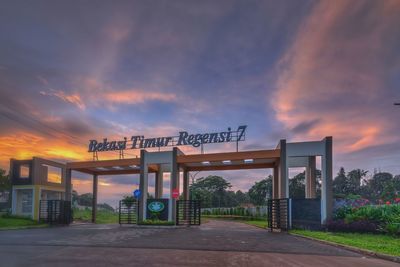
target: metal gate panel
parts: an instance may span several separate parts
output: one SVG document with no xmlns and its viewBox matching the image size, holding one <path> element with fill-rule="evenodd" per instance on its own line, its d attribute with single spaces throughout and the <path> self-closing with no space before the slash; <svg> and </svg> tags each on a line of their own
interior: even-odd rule
<svg viewBox="0 0 400 267">
<path fill-rule="evenodd" d="M 73 219 L 71 207 L 71 202 L 63 200 L 41 200 L 39 208 L 39 220 L 46 223 L 53 224 L 70 224 Z"/>
<path fill-rule="evenodd" d="M 200 201 L 192 200 L 178 200 L 176 204 L 176 210 L 177 208 L 176 217 L 176 224 L 179 225 L 200 225 L 201 223 L 201 210 Z"/>
<path fill-rule="evenodd" d="M 119 224 L 137 224 L 139 205 L 139 201 L 131 201 L 129 202 L 121 200 L 120 202 L 119 200 Z"/>
<path fill-rule="evenodd" d="M 278 229 L 282 231 L 287 231 L 289 228 L 289 199 L 285 198 L 286 199 L 269 199 L 268 202 L 268 225 L 271 231 L 275 230 L 273 229 Z"/>
</svg>

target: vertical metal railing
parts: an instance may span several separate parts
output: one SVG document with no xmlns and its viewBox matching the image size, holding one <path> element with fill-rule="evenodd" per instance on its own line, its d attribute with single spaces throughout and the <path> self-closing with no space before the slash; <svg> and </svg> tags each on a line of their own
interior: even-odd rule
<svg viewBox="0 0 400 267">
<path fill-rule="evenodd" d="M 201 206 L 200 201 L 192 200 L 178 200 L 176 204 L 176 210 L 177 208 L 176 217 L 176 224 L 179 225 L 200 225 L 201 223 Z"/>
<path fill-rule="evenodd" d="M 41 200 L 39 206 L 39 220 L 46 223 L 53 224 L 69 224 L 72 222 L 73 218 L 71 206 L 71 202 L 63 200 Z"/>
<path fill-rule="evenodd" d="M 139 205 L 139 201 L 133 201 L 129 202 L 121 200 L 119 203 L 119 224 L 137 224 Z"/>
<path fill-rule="evenodd" d="M 272 231 L 277 229 L 283 231 L 287 231 L 290 227 L 289 200 L 290 199 L 285 198 L 283 199 L 269 199 L 267 203 L 268 207 L 268 213 L 267 217 L 268 221 L 268 226 L 271 232 Z"/>
</svg>

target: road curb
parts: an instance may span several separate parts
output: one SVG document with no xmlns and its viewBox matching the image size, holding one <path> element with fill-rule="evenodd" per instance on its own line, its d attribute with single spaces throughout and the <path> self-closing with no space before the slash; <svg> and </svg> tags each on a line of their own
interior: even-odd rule
<svg viewBox="0 0 400 267">
<path fill-rule="evenodd" d="M 197 226 L 179 225 L 120 225 L 121 228 L 141 229 L 179 229 L 192 227 L 196 227 Z"/>
<path fill-rule="evenodd" d="M 302 238 L 315 241 L 320 243 L 342 248 L 355 252 L 365 255 L 390 261 L 398 263 L 400 263 L 400 257 L 394 256 L 389 255 L 372 251 L 365 249 L 358 248 L 333 242 L 329 241 L 322 240 L 311 237 L 301 235 L 292 233 L 288 233 L 291 235 Z"/>
</svg>

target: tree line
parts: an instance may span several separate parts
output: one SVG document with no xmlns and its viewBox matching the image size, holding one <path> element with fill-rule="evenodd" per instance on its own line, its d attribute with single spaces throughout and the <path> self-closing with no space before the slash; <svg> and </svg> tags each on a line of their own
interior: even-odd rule
<svg viewBox="0 0 400 267">
<path fill-rule="evenodd" d="M 248 191 L 244 192 L 240 190 L 235 191 L 231 190 L 232 184 L 220 176 L 210 175 L 212 176 L 202 177 L 197 179 L 190 186 L 190 192 L 192 200 L 201 200 L 202 207 L 206 208 L 213 207 L 234 207 L 250 203 L 256 206 L 266 205 L 267 199 L 272 198 L 272 176 L 270 175 L 264 179 L 254 183 Z M 349 199 L 362 198 L 368 199 L 371 203 L 400 203 L 400 175 L 393 176 L 390 172 L 375 172 L 372 176 L 368 177 L 368 171 L 356 169 L 346 173 L 342 166 L 333 181 L 333 190 L 334 198 L 347 198 Z M 305 172 L 302 172 L 289 179 L 289 198 L 305 198 Z M 316 170 L 316 195 L 318 199 L 321 195 L 321 170 Z"/>
<path fill-rule="evenodd" d="M 371 176 L 367 171 L 360 169 L 355 169 L 347 172 L 342 166 L 333 181 L 333 192 L 335 198 L 357 198 L 361 197 L 367 199 L 373 203 L 392 202 L 400 203 L 400 175 L 395 176 L 387 172 L 374 172 Z M 191 199 L 202 201 L 202 207 L 234 207 L 250 203 L 257 206 L 266 205 L 266 199 L 272 198 L 272 177 L 271 175 L 253 184 L 250 189 L 246 192 L 239 190 L 235 191 L 231 190 L 232 186 L 227 180 L 220 176 L 210 175 L 212 176 L 202 177 L 197 179 L 190 186 Z M 301 172 L 289 180 L 289 198 L 305 198 L 305 172 Z M 11 191 L 11 183 L 9 177 L 5 170 L 0 169 L 0 191 Z M 90 206 L 92 196 L 89 194 L 78 195 L 75 191 L 72 195 L 76 196 L 76 201 L 79 205 Z M 317 197 L 321 196 L 321 171 L 317 169 L 316 174 Z"/>
</svg>

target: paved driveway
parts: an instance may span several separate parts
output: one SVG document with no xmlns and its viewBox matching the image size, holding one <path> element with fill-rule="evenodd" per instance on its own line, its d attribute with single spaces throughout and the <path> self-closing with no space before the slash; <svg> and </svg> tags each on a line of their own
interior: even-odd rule
<svg viewBox="0 0 400 267">
<path fill-rule="evenodd" d="M 114 225 L 74 225 L 67 227 L 59 227 L 39 229 L 0 231 L 0 266 L 400 266 L 391 262 L 368 257 L 331 246 L 325 245 L 286 234 L 270 233 L 265 230 L 239 223 L 222 221 L 211 221 L 199 227 L 168 229 L 147 229 Z"/>
</svg>

